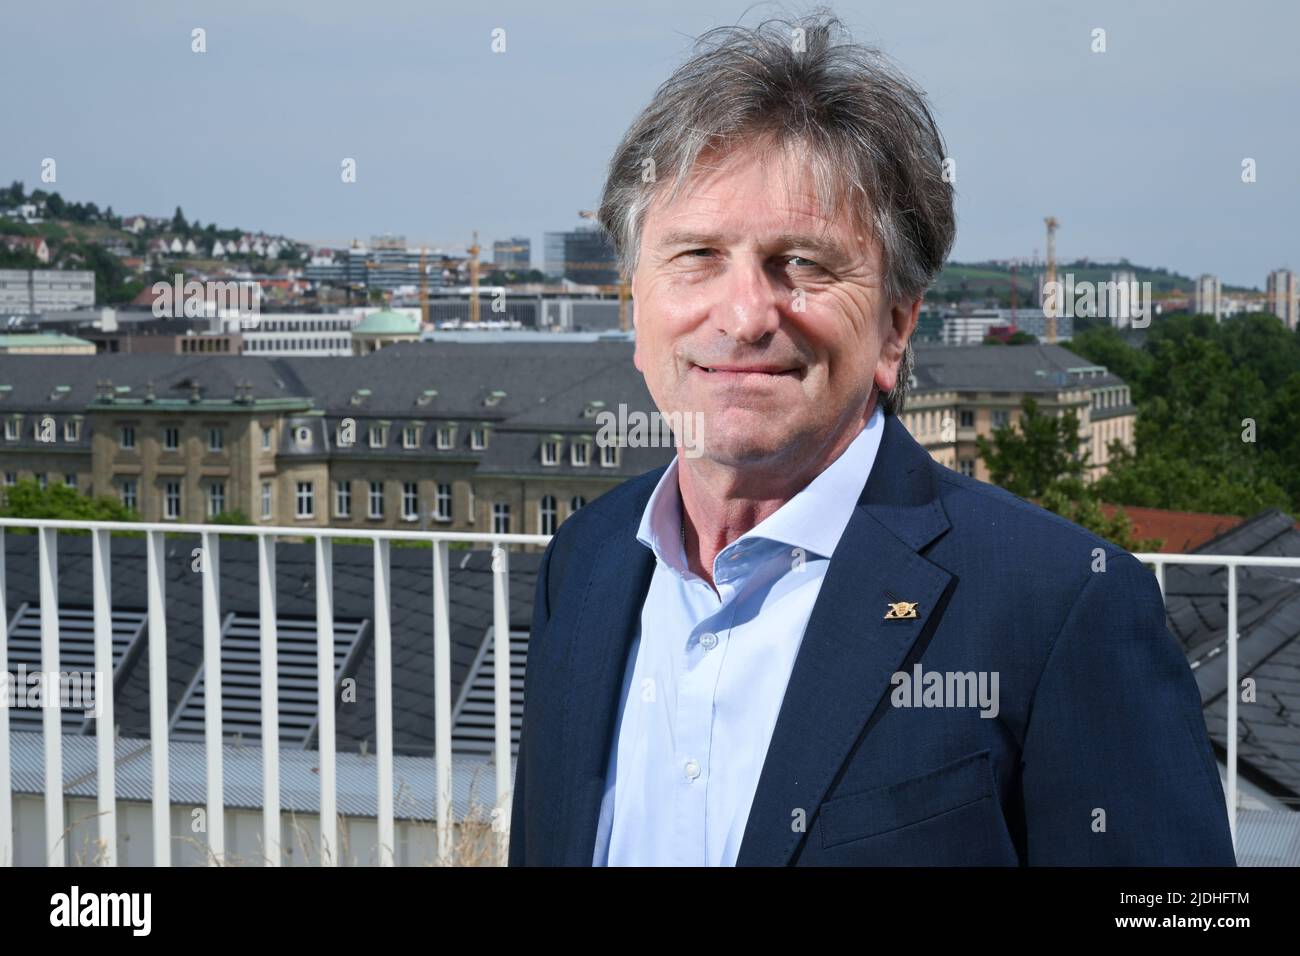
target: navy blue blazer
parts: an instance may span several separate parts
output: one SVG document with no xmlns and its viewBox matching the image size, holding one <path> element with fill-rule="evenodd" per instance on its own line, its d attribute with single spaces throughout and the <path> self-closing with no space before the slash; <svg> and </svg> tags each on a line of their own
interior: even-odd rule
<svg viewBox="0 0 1300 956">
<path fill-rule="evenodd" d="M 739 849 L 737 865 L 1235 865 L 1223 792 L 1190 667 L 1167 627 L 1155 577 L 1127 551 L 995 487 L 960 475 L 936 463 L 891 414 L 873 468 L 824 578 L 789 680 Z M 509 853 L 510 865 L 590 865 L 625 665 L 655 561 L 635 536 L 644 507 L 663 469 L 624 482 L 562 523 L 540 565 L 526 674 L 522 734 L 515 778 Z M 924 672 L 998 674 L 999 706 L 996 718 L 981 717 L 979 707 L 906 706 L 895 673 L 915 674 L 918 663 Z M 892 603 L 916 603 L 916 618 L 885 619 Z"/>
</svg>

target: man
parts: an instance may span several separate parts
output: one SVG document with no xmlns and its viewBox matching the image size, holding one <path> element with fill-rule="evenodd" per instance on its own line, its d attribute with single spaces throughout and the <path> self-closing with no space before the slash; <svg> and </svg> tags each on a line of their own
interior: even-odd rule
<svg viewBox="0 0 1300 956">
<path fill-rule="evenodd" d="M 510 862 L 515 865 L 1052 865 L 1234 865 L 1223 794 L 1189 667 L 1166 628 L 1155 578 L 1130 554 L 1043 510 L 936 464 L 898 422 L 911 362 L 909 343 L 924 293 L 950 250 L 955 224 L 942 142 L 921 94 L 872 52 L 839 39 L 833 19 L 716 31 L 662 88 L 630 129 L 612 161 L 599 216 L 617 246 L 636 301 L 636 364 L 662 414 L 700 417 L 699 447 L 679 450 L 670 466 L 620 485 L 563 523 L 539 569 L 512 815 Z"/>
</svg>

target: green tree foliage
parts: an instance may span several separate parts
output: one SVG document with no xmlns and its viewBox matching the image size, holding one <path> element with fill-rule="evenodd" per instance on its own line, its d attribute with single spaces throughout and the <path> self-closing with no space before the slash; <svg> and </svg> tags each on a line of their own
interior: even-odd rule
<svg viewBox="0 0 1300 956">
<path fill-rule="evenodd" d="M 1114 330 L 1092 331 L 1075 339 L 1073 349 L 1114 371 L 1130 384 L 1138 409 L 1134 454 L 1115 444 L 1108 472 L 1095 486 L 1103 500 L 1132 505 L 1248 516 L 1270 507 L 1300 512 L 1300 411 L 1295 403 L 1300 393 L 1300 338 L 1272 315 L 1251 314 L 1217 323 L 1209 316 L 1174 315 L 1155 320 L 1141 348 L 1133 348 Z"/>
<path fill-rule="evenodd" d="M 0 488 L 0 517 L 37 518 L 89 521 L 139 521 L 138 514 L 122 505 L 119 500 L 111 496 L 88 496 L 60 482 L 52 481 L 43 490 L 35 478 L 25 478 L 11 486 Z M 10 528 L 9 533 L 25 533 L 28 529 Z M 60 534 L 79 533 L 74 531 L 61 531 Z"/>
<path fill-rule="evenodd" d="M 1058 415 L 1042 411 L 1035 399 L 1027 396 L 1021 401 L 1022 414 L 1019 422 L 994 429 L 991 438 L 977 437 L 979 451 L 995 483 L 1021 497 L 1034 499 L 1045 508 L 1130 551 L 1156 550 L 1161 542 L 1134 539 L 1130 521 L 1121 509 L 1108 518 L 1100 508 L 1101 500 L 1083 478 L 1089 466 L 1089 453 L 1080 440 L 1080 422 L 1077 414 L 1071 408 Z"/>
<path fill-rule="evenodd" d="M 1038 498 L 1055 483 L 1069 479 L 1081 479 L 1087 467 L 1088 453 L 1079 439 L 1080 425 L 1078 415 L 1071 409 L 1058 416 L 1040 410 L 1036 399 L 1026 396 L 1021 403 L 1022 415 L 1019 422 L 993 429 L 992 438 L 977 437 L 979 452 L 989 470 L 993 482 L 1021 497 Z"/>
</svg>

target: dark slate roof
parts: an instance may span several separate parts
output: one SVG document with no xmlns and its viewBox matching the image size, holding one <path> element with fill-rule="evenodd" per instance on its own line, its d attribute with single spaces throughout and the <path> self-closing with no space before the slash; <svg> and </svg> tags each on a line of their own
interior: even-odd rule
<svg viewBox="0 0 1300 956">
<path fill-rule="evenodd" d="M 1253 678 L 1256 683 L 1256 703 L 1239 701 L 1238 755 L 1242 775 L 1273 795 L 1300 807 L 1300 571 L 1280 567 L 1238 568 L 1238 678 Z M 1189 655 L 1200 690 L 1209 734 L 1221 757 L 1227 752 L 1227 570 L 1222 568 L 1171 565 L 1166 569 L 1166 606 L 1170 628 Z M 1291 518 L 1272 508 L 1204 544 L 1196 553 L 1300 557 L 1300 532 Z"/>
<path fill-rule="evenodd" d="M 393 654 L 394 749 L 398 754 L 432 755 L 434 740 L 431 550 L 393 546 L 390 550 Z M 340 703 L 337 713 L 337 749 L 356 751 L 364 740 L 372 754 L 375 746 L 372 546 L 334 543 L 335 618 L 369 621 L 347 676 L 357 679 L 356 704 Z M 169 714 L 174 714 L 201 665 L 203 656 L 201 575 L 190 570 L 192 549 L 200 544 L 197 535 L 168 534 L 166 540 Z M 451 550 L 451 685 L 453 710 L 492 625 L 493 611 L 490 551 Z M 314 544 L 279 542 L 276 555 L 278 615 L 315 620 Z M 258 613 L 256 542 L 223 538 L 220 547 L 221 612 Z M 149 737 L 147 624 L 138 654 L 128 656 L 117 679 L 115 718 L 124 737 Z M 145 539 L 114 535 L 112 541 L 112 599 L 114 608 L 146 610 Z M 22 603 L 39 607 L 36 538 L 10 529 L 5 536 L 8 614 L 11 625 Z M 58 540 L 60 606 L 92 606 L 90 537 L 63 532 Z M 540 552 L 515 552 L 510 555 L 510 627 L 524 633 L 528 631 Z M 522 698 L 521 663 L 526 637 L 516 635 L 515 724 Z"/>
<path fill-rule="evenodd" d="M 1092 368 L 1097 365 L 1059 345 L 1042 344 L 983 346 L 956 346 L 917 342 L 915 346 L 915 373 L 918 391 L 940 390 L 1053 392 L 1070 385 L 1093 387 L 1123 384 L 1123 380 L 1113 374 L 1081 376 L 1069 373 L 1069 369 Z"/>
</svg>

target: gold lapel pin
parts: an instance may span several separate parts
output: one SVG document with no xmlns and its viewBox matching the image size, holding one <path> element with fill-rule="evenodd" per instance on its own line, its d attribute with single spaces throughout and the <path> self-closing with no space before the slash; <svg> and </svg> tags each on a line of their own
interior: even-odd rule
<svg viewBox="0 0 1300 956">
<path fill-rule="evenodd" d="M 916 610 L 917 606 L 917 602 L 894 602 L 889 604 L 890 609 L 884 616 L 884 620 L 916 619 L 918 615 Z"/>
</svg>

